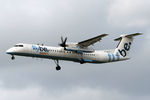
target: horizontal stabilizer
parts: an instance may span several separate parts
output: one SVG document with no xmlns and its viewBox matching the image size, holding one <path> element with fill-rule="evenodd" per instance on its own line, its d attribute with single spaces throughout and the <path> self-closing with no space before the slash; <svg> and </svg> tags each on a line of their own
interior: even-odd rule
<svg viewBox="0 0 150 100">
<path fill-rule="evenodd" d="M 133 37 L 140 35 L 142 35 L 142 33 L 133 33 L 135 34 L 123 35 L 122 35 L 118 38 L 114 39 L 114 41 L 119 41 L 123 38 L 122 37 L 134 38 Z"/>
</svg>

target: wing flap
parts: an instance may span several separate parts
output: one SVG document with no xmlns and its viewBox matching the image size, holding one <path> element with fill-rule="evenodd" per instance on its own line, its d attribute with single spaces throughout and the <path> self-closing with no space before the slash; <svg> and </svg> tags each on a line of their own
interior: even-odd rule
<svg viewBox="0 0 150 100">
<path fill-rule="evenodd" d="M 90 39 L 79 42 L 78 45 L 80 47 L 87 47 L 94 44 L 95 43 L 99 41 L 104 37 L 108 35 L 109 34 L 103 34 L 101 35 L 100 35 Z"/>
</svg>

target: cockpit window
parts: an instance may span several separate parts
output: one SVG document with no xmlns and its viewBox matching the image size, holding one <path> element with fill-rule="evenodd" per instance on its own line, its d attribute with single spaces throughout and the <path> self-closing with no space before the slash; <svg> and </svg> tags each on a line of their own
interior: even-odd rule
<svg viewBox="0 0 150 100">
<path fill-rule="evenodd" d="M 23 47 L 23 45 L 16 45 L 13 47 Z"/>
</svg>

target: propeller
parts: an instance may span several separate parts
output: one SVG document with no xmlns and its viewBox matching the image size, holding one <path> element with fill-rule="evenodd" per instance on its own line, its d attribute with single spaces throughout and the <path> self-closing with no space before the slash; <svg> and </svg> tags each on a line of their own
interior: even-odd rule
<svg viewBox="0 0 150 100">
<path fill-rule="evenodd" d="M 58 45 L 65 48 L 64 49 L 69 45 L 66 45 L 67 38 L 67 36 L 64 40 L 63 37 L 61 37 L 61 43 Z"/>
</svg>

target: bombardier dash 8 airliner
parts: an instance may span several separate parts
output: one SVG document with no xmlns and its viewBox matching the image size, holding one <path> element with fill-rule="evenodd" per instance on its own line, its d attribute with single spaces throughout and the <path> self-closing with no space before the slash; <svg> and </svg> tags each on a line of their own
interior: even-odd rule
<svg viewBox="0 0 150 100">
<path fill-rule="evenodd" d="M 132 42 L 134 37 L 138 35 L 140 35 L 143 33 L 135 33 L 133 34 L 125 35 L 121 35 L 120 37 L 115 39 L 115 41 L 119 41 L 117 48 L 110 50 L 95 50 L 90 46 L 99 41 L 104 37 L 108 35 L 109 34 L 103 34 L 87 40 L 76 43 L 67 43 L 67 38 L 63 39 L 61 36 L 61 43 L 58 45 L 61 47 L 54 47 L 36 44 L 29 44 L 21 43 L 17 44 L 13 47 L 7 50 L 6 53 L 11 55 L 11 59 L 13 60 L 15 59 L 14 55 L 21 56 L 32 57 L 45 58 L 54 60 L 54 61 L 57 66 L 56 65 L 56 70 L 60 70 L 61 68 L 59 64 L 59 60 L 65 60 L 70 61 L 77 62 L 81 64 L 88 63 L 94 63 L 96 64 L 113 62 L 125 60 L 128 60 L 129 58 L 129 53 Z"/>
</svg>

